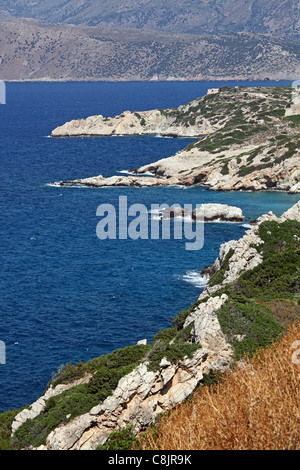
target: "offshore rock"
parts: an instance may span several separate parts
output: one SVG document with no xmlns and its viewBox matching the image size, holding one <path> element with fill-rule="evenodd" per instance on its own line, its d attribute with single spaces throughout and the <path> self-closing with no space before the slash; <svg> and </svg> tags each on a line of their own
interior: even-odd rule
<svg viewBox="0 0 300 470">
<path fill-rule="evenodd" d="M 244 222 L 244 217 L 241 209 L 237 207 L 233 206 L 229 206 L 226 204 L 216 204 L 210 203 L 212 204 L 203 204 L 198 208 L 194 210 L 192 216 L 194 220 L 203 216 L 204 221 L 208 221 L 213 222 L 211 221 L 230 222 Z"/>
</svg>

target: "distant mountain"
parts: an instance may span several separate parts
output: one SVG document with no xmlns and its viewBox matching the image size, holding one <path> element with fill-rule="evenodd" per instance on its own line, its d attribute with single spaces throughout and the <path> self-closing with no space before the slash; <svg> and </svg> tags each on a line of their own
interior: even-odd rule
<svg viewBox="0 0 300 470">
<path fill-rule="evenodd" d="M 141 30 L 115 30 L 77 25 L 54 25 L 42 24 L 35 20 L 15 19 L 0 20 L 0 80 L 173 80 L 256 79 L 297 79 L 300 71 L 300 52 L 299 43 L 286 39 L 243 33 L 232 35 L 197 35 L 164 33 Z"/>
<path fill-rule="evenodd" d="M 51 23 L 62 23 L 96 25 L 114 28 L 124 28 L 147 29 L 167 32 L 201 34 L 233 34 L 237 32 L 248 32 L 256 34 L 269 34 L 289 38 L 300 38 L 300 7 L 299 0 L 165 0 L 6 0 L 0 0 L 0 14 L 2 18 L 9 16 L 34 18 Z"/>
</svg>

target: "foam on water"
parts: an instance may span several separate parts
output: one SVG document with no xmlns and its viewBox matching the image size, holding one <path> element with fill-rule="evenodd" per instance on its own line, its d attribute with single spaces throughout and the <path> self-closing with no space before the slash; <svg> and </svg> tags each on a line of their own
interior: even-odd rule
<svg viewBox="0 0 300 470">
<path fill-rule="evenodd" d="M 200 275 L 202 274 L 198 271 L 188 271 L 182 276 L 182 280 L 189 283 L 193 284 L 194 286 L 198 288 L 202 288 L 206 285 L 208 281 L 207 277 Z"/>
</svg>

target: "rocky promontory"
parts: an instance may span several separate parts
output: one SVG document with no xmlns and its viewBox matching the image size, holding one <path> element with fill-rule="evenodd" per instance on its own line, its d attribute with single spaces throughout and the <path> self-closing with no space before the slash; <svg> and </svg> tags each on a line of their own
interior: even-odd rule
<svg viewBox="0 0 300 470">
<path fill-rule="evenodd" d="M 300 108 L 299 98 L 292 87 L 243 87 L 231 89 L 225 86 L 208 95 L 176 108 L 163 110 L 159 109 L 140 112 L 127 111 L 113 118 L 105 118 L 100 115 L 71 121 L 53 130 L 52 137 L 101 136 L 124 135 L 149 135 L 158 134 L 163 136 L 184 137 L 195 137 L 195 142 L 173 156 L 132 170 L 130 176 L 125 176 L 105 178 L 101 176 L 54 183 L 61 186 L 74 184 L 97 187 L 108 186 L 117 186 L 202 185 L 212 190 L 232 191 L 245 190 L 280 190 L 295 193 L 300 193 L 300 134 L 299 130 Z M 144 173 L 153 173 L 153 178 L 145 177 Z"/>
</svg>

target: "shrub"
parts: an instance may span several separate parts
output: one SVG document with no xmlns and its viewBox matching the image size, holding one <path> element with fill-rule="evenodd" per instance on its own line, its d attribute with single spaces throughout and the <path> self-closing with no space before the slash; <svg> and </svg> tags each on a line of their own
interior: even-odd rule
<svg viewBox="0 0 300 470">
<path fill-rule="evenodd" d="M 156 372 L 159 368 L 159 364 L 164 357 L 168 361 L 173 364 L 181 360 L 186 356 L 191 357 L 195 351 L 201 347 L 201 345 L 196 343 L 190 344 L 182 344 L 178 343 L 168 344 L 161 341 L 157 341 L 154 345 L 148 356 L 149 363 L 148 370 Z"/>
<path fill-rule="evenodd" d="M 246 354 L 252 355 L 258 348 L 268 346 L 282 331 L 282 327 L 275 319 L 271 311 L 266 307 L 253 302 L 243 303 L 239 303 L 235 301 L 228 300 L 217 313 L 221 328 L 228 340 L 233 346 L 235 350 L 235 356 L 238 360 Z"/>
<path fill-rule="evenodd" d="M 85 375 L 86 370 L 84 365 L 81 361 L 76 365 L 75 365 L 70 362 L 63 366 L 62 366 L 54 377 L 51 383 L 54 388 L 57 384 L 67 384 L 75 381 L 81 378 Z"/>
<path fill-rule="evenodd" d="M 10 410 L 4 412 L 0 414 L 0 450 L 12 450 L 13 446 L 11 436 L 11 427 L 15 417 L 21 410 Z"/>
<path fill-rule="evenodd" d="M 228 163 L 227 161 L 223 166 L 221 170 L 221 174 L 224 175 L 224 176 L 229 174 L 229 170 Z"/>
<path fill-rule="evenodd" d="M 211 277 L 209 282 L 209 286 L 213 286 L 221 284 L 223 282 L 225 273 L 228 270 L 229 266 L 229 261 L 232 256 L 233 256 L 234 252 L 235 251 L 231 248 L 225 257 L 219 270 L 216 271 Z"/>
<path fill-rule="evenodd" d="M 133 431 L 133 425 L 130 425 L 118 431 L 115 431 L 111 433 L 108 439 L 104 445 L 98 446 L 96 450 L 104 450 L 108 451 L 117 450 L 131 450 L 134 444 L 138 447 L 138 441 Z"/>
<path fill-rule="evenodd" d="M 295 115 L 286 117 L 286 120 L 288 120 L 295 124 L 300 124 L 300 115 L 298 114 L 299 115 Z"/>
</svg>

